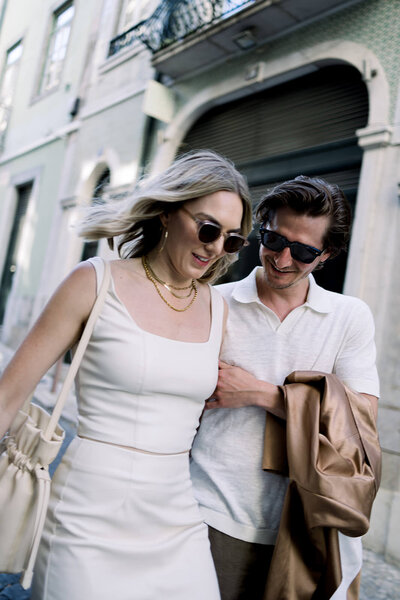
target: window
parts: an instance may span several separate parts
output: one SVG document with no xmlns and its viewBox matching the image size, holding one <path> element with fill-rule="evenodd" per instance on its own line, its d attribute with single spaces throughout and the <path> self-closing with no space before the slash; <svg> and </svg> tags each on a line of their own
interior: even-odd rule
<svg viewBox="0 0 400 600">
<path fill-rule="evenodd" d="M 60 81 L 62 69 L 66 54 L 74 11 L 74 5 L 70 2 L 63 5 L 59 10 L 54 13 L 44 66 L 39 87 L 39 94 L 42 94 L 57 87 Z"/>
<path fill-rule="evenodd" d="M 5 65 L 1 84 L 0 97 L 0 150 L 3 150 L 4 144 L 5 136 L 9 121 L 14 93 L 16 85 L 17 74 L 19 62 L 22 54 L 22 42 L 19 42 L 7 51 Z"/>
</svg>

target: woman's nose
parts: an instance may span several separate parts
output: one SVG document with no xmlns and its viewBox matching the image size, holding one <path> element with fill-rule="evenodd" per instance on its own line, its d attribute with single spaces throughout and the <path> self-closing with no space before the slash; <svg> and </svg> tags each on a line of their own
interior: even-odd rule
<svg viewBox="0 0 400 600">
<path fill-rule="evenodd" d="M 204 244 L 208 251 L 212 251 L 217 256 L 221 255 L 225 253 L 224 248 L 224 243 L 225 239 L 223 235 L 221 234 L 217 239 L 212 242 L 205 244 Z"/>
</svg>

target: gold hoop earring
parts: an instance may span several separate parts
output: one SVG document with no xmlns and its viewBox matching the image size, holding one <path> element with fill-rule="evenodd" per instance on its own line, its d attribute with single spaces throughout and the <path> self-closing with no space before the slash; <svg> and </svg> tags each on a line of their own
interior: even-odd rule
<svg viewBox="0 0 400 600">
<path fill-rule="evenodd" d="M 165 246 L 166 241 L 168 237 L 168 231 L 165 227 L 164 233 L 164 237 L 162 243 L 162 244 L 158 251 L 158 254 L 161 254 Z"/>
</svg>

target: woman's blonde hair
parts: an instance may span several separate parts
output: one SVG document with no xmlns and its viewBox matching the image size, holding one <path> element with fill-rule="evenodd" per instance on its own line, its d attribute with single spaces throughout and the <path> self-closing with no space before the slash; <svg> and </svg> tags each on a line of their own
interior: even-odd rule
<svg viewBox="0 0 400 600">
<path fill-rule="evenodd" d="M 88 240 L 107 238 L 111 248 L 115 247 L 113 238 L 117 238 L 118 253 L 121 258 L 129 258 L 140 257 L 149 253 L 159 243 L 163 230 L 160 215 L 178 210 L 185 202 L 220 191 L 230 191 L 238 194 L 243 204 L 243 212 L 241 224 L 241 231 L 244 236 L 248 236 L 252 228 L 252 208 L 249 190 L 245 179 L 236 169 L 231 161 L 210 150 L 200 150 L 182 155 L 176 159 L 172 165 L 163 172 L 155 176 L 144 178 L 123 201 L 116 203 L 97 204 L 91 207 L 78 227 L 79 234 Z M 236 257 L 230 255 L 225 255 L 213 264 L 199 281 L 212 281 L 223 275 Z"/>
</svg>

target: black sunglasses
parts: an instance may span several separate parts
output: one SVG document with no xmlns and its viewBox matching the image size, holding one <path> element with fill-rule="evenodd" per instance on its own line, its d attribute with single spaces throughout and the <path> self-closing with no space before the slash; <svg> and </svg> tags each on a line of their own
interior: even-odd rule
<svg viewBox="0 0 400 600">
<path fill-rule="evenodd" d="M 291 242 L 287 240 L 287 238 L 273 231 L 267 229 L 262 226 L 260 228 L 260 236 L 262 245 L 268 249 L 277 252 L 281 252 L 284 248 L 289 247 L 292 258 L 295 260 L 308 264 L 312 263 L 312 262 L 325 251 L 299 242 Z"/>
<path fill-rule="evenodd" d="M 238 252 L 245 246 L 249 245 L 248 240 L 243 236 L 237 233 L 222 233 L 222 227 L 217 223 L 215 223 L 208 220 L 203 220 L 196 217 L 183 207 L 180 208 L 185 212 L 196 222 L 198 229 L 197 233 L 199 241 L 205 244 L 215 242 L 222 234 L 224 237 L 223 249 L 228 254 L 233 254 Z"/>
</svg>

